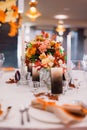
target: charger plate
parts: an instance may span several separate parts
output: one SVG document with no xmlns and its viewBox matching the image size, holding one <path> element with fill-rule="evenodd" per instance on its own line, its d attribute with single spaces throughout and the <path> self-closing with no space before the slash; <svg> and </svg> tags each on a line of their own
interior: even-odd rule
<svg viewBox="0 0 87 130">
<path fill-rule="evenodd" d="M 31 117 L 40 121 L 50 123 L 60 123 L 60 119 L 59 121 L 58 117 L 56 117 L 56 115 L 50 112 L 45 111 L 31 107 L 30 108 L 29 112 Z"/>
</svg>

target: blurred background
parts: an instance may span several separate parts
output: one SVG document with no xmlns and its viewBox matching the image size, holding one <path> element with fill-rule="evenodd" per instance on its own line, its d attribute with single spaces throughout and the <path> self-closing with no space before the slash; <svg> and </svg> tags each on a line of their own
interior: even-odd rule
<svg viewBox="0 0 87 130">
<path fill-rule="evenodd" d="M 5 22 L 0 22 L 0 52 L 4 53 L 5 55 L 5 59 L 4 66 L 8 66 L 19 67 L 20 65 L 20 58 L 22 54 L 22 50 L 21 48 L 23 40 L 28 42 L 28 41 L 32 40 L 35 36 L 35 35 L 40 34 L 41 30 L 46 31 L 51 34 L 49 35 L 56 34 L 57 36 L 56 40 L 62 43 L 63 46 L 67 54 L 67 37 L 70 33 L 71 39 L 71 60 L 75 61 L 78 60 L 83 60 L 83 56 L 86 55 L 87 51 L 87 5 L 87 0 L 73 0 L 75 1 L 69 0 L 37 0 L 39 1 L 33 0 L 0 0 L 0 5 L 1 3 L 0 9 L 2 6 L 2 2 L 6 4 L 11 1 L 16 2 L 16 6 L 18 6 L 18 16 L 16 20 L 20 26 L 16 29 L 18 29 L 16 34 L 12 36 L 10 36 L 8 35 L 10 28 L 10 26 L 7 21 Z M 36 13 L 33 18 L 32 16 L 31 7 L 35 7 L 37 10 L 36 9 Z M 7 10 L 9 9 L 5 9 L 5 12 L 9 11 Z"/>
</svg>

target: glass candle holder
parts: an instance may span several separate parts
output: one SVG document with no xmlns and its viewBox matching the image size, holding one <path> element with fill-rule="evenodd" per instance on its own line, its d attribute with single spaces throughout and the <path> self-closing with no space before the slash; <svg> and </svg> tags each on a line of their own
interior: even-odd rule
<svg viewBox="0 0 87 130">
<path fill-rule="evenodd" d="M 63 78 L 62 80 L 63 74 L 63 69 L 61 68 L 56 68 L 58 67 L 54 68 L 51 68 L 51 93 L 54 94 L 61 94 L 63 91 L 63 82 L 62 84 Z"/>
</svg>

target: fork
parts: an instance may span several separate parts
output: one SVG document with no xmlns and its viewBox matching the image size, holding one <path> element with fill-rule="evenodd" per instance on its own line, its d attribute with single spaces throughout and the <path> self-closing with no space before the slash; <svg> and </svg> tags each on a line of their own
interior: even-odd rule
<svg viewBox="0 0 87 130">
<path fill-rule="evenodd" d="M 30 123 L 30 117 L 28 111 L 29 111 L 29 107 L 27 106 L 25 106 L 25 110 L 28 123 L 29 121 Z"/>
</svg>

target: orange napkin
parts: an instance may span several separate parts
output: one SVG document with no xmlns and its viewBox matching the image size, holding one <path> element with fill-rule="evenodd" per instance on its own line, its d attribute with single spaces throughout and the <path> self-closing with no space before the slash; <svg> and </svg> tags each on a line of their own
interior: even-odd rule
<svg viewBox="0 0 87 130">
<path fill-rule="evenodd" d="M 48 111 L 53 113 L 60 119 L 61 123 L 66 124 L 68 124 L 80 121 L 85 117 L 87 113 L 87 109 L 80 105 L 76 105 L 66 104 L 60 106 L 58 105 L 54 102 L 48 102 L 42 99 L 38 98 L 37 98 L 31 102 L 31 106 L 36 108 L 39 109 L 46 111 Z"/>
<path fill-rule="evenodd" d="M 4 114 L 3 113 L 3 112 L 1 104 L 0 105 L 0 115 Z"/>
<path fill-rule="evenodd" d="M 16 69 L 13 67 L 5 67 L 7 68 L 2 68 L 3 71 L 14 71 Z"/>
</svg>

